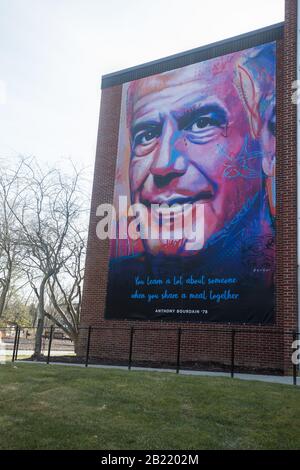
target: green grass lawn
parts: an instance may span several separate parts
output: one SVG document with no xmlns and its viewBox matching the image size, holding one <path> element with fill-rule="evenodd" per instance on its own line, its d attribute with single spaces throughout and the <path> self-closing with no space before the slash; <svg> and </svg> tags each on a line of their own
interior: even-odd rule
<svg viewBox="0 0 300 470">
<path fill-rule="evenodd" d="M 237 379 L 176 376 L 175 374 L 93 369 L 47 365 L 19 364 L 0 365 L 0 449 L 144 449 L 149 450 L 164 449 L 300 449 L 300 389 L 292 386 L 241 381 Z"/>
</svg>

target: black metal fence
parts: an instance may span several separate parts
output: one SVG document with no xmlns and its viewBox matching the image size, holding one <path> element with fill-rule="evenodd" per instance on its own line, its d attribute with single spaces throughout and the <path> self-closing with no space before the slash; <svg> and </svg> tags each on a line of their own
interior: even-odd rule
<svg viewBox="0 0 300 470">
<path fill-rule="evenodd" d="M 233 378 L 236 372 L 261 373 L 279 375 L 292 371 L 294 385 L 297 385 L 298 365 L 292 358 L 300 349 L 298 345 L 300 333 L 296 331 L 286 331 L 274 328 L 208 328 L 202 327 L 191 329 L 181 327 L 175 328 L 150 328 L 132 327 L 128 328 L 114 327 L 92 327 L 80 328 L 77 337 L 71 340 L 61 329 L 52 326 L 43 330 L 40 355 L 34 357 L 35 347 L 36 329 L 18 327 L 0 328 L 0 361 L 37 360 L 47 363 L 56 362 L 84 364 L 87 368 L 89 364 L 123 365 L 130 369 L 135 366 L 167 368 L 175 370 L 178 374 L 181 369 L 205 370 L 226 372 Z"/>
</svg>

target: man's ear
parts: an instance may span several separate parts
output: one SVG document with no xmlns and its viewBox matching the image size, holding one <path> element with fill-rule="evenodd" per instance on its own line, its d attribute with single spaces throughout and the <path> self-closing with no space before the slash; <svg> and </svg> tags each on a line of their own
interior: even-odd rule
<svg viewBox="0 0 300 470">
<path fill-rule="evenodd" d="M 275 106 L 274 99 L 271 99 L 265 113 L 263 126 L 261 132 L 261 142 L 263 155 L 262 160 L 262 167 L 264 172 L 267 177 L 275 177 L 275 153 L 276 149 L 275 124 Z"/>
<path fill-rule="evenodd" d="M 240 95 L 245 107 L 249 120 L 251 133 L 253 138 L 257 139 L 260 133 L 262 123 L 259 111 L 259 94 L 256 89 L 255 84 L 253 78 L 248 70 L 242 66 L 238 64 L 237 70 L 238 76 L 237 85 Z"/>
<path fill-rule="evenodd" d="M 274 177 L 275 175 L 275 153 L 267 155 L 268 154 L 264 154 L 262 162 L 262 166 L 264 173 L 267 177 Z"/>
<path fill-rule="evenodd" d="M 270 99 L 270 101 L 265 113 L 264 119 L 264 123 L 261 132 L 261 146 L 263 155 L 262 158 L 262 168 L 264 173 L 266 177 L 266 193 L 267 193 L 270 211 L 272 216 L 275 217 L 276 211 L 276 202 L 275 179 L 275 169 L 276 159 L 275 152 L 276 148 L 275 125 L 275 104 L 274 99 Z"/>
</svg>

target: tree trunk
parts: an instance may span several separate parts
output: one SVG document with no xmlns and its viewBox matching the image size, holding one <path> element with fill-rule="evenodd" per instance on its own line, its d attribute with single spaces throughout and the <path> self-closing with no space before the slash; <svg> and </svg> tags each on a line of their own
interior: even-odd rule
<svg viewBox="0 0 300 470">
<path fill-rule="evenodd" d="M 77 355 L 78 350 L 79 342 L 80 344 L 79 337 L 79 333 L 78 333 L 76 334 L 75 334 L 71 336 L 71 340 L 73 341 L 74 349 L 74 350 Z"/>
<path fill-rule="evenodd" d="M 44 303 L 45 293 L 45 288 L 48 278 L 48 277 L 42 280 L 39 291 L 38 308 L 38 322 L 36 332 L 34 353 L 32 358 L 37 360 L 41 357 L 42 343 L 42 337 L 44 329 L 45 315 Z"/>
<path fill-rule="evenodd" d="M 10 278 L 6 279 L 6 280 L 1 293 L 0 298 L 0 319 L 3 314 L 6 305 L 6 301 L 10 285 Z"/>
</svg>

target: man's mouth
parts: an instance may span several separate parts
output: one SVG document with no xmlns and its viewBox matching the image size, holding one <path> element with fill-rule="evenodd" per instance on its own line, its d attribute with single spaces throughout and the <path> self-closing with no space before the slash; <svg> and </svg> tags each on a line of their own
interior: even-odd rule
<svg viewBox="0 0 300 470">
<path fill-rule="evenodd" d="M 203 191 L 193 196 L 173 195 L 171 196 L 159 195 L 150 199 L 145 198 L 141 197 L 140 202 L 148 208 L 151 208 L 152 205 L 163 205 L 171 207 L 175 205 L 182 206 L 188 204 L 201 203 L 205 203 L 213 199 L 214 195 L 211 191 Z"/>
</svg>

